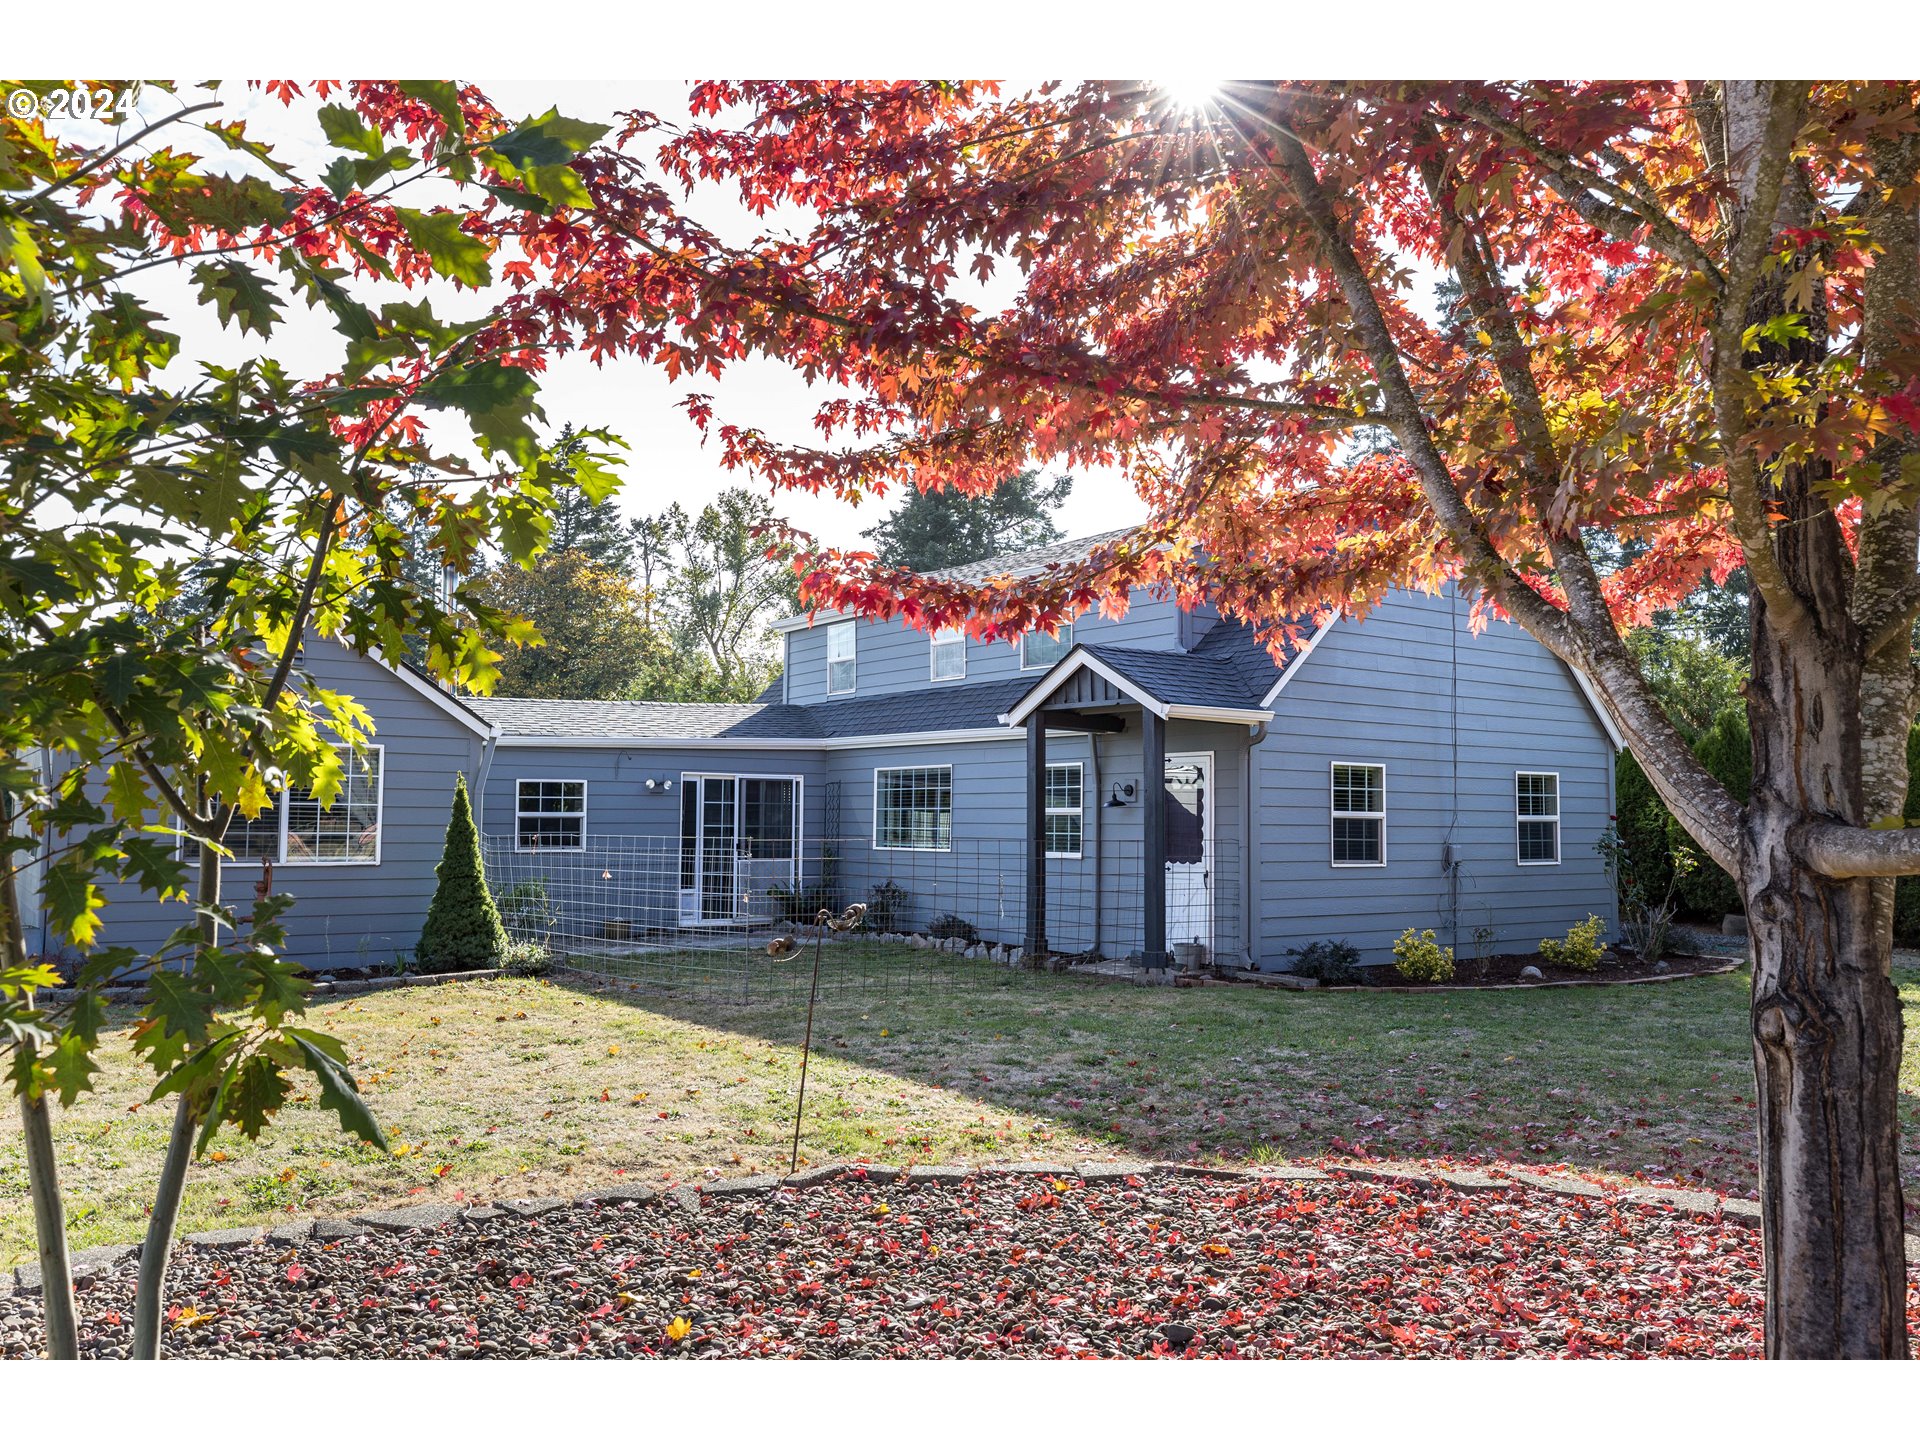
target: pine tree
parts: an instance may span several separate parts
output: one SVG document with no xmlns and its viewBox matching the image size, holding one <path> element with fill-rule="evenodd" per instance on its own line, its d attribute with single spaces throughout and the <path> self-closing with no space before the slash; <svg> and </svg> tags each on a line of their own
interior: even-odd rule
<svg viewBox="0 0 1920 1440">
<path fill-rule="evenodd" d="M 479 836 L 472 815 L 465 779 L 463 774 L 457 780 L 442 858 L 437 867 L 438 883 L 414 956 L 421 973 L 440 973 L 496 967 L 503 959 L 509 942 L 485 878 Z"/>
</svg>

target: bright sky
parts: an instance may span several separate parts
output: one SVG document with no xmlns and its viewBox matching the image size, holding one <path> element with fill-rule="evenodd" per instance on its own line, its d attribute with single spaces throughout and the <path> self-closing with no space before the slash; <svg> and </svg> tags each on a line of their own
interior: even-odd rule
<svg viewBox="0 0 1920 1440">
<path fill-rule="evenodd" d="M 541 403 L 551 425 L 604 426 L 627 441 L 626 478 L 618 503 L 631 515 L 659 512 L 673 502 L 694 510 L 730 485 L 761 485 L 739 472 L 728 472 L 675 402 L 693 392 L 711 393 L 719 419 L 757 426 L 778 439 L 816 443 L 812 412 L 832 391 L 810 387 L 795 373 L 774 362 L 755 360 L 733 367 L 720 381 L 707 377 L 670 382 L 656 366 L 623 359 L 600 366 L 579 355 L 559 358 L 542 378 Z M 617 112 L 644 108 L 676 122 L 687 120 L 685 82 L 657 80 L 567 82 L 480 78 L 476 81 L 509 117 L 532 116 L 556 105 L 569 117 L 612 124 Z M 249 132 L 306 175 L 317 175 L 334 153 L 321 139 L 309 105 L 288 109 L 272 97 L 231 82 L 218 94 L 225 108 L 200 118 L 246 120 Z M 183 360 L 232 362 L 261 351 L 259 337 L 220 330 L 210 310 L 198 305 L 183 273 L 163 269 L 142 278 L 142 291 L 184 335 Z M 1143 517 L 1146 508 L 1117 474 L 1081 475 L 1057 520 L 1067 535 L 1094 534 Z M 775 497 L 776 512 L 827 543 L 853 546 L 881 514 L 871 503 L 858 509 L 832 498 L 788 492 Z M 333 367 L 340 339 L 326 319 L 308 314 L 294 301 L 269 349 L 296 373 L 313 374 Z M 687 202 L 693 215 L 731 241 L 744 243 L 778 220 L 752 216 L 722 185 L 706 185 Z M 435 308 L 442 313 L 473 313 L 487 298 L 436 288 Z M 452 419 L 433 431 L 438 444 L 467 451 L 463 423 Z M 207 153 L 183 127 L 153 139 Z M 158 94 L 143 105 L 144 122 L 159 117 L 171 102 Z M 447 202 L 421 189 L 406 193 L 406 202 L 418 205 Z M 982 300 L 1003 304 L 1012 297 L 1011 284 L 1004 282 Z M 399 287 L 376 286 L 363 292 L 396 299 Z"/>
</svg>

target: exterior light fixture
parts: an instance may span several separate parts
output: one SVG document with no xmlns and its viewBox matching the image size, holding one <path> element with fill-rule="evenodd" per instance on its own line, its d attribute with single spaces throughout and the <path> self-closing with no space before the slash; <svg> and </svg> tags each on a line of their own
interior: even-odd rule
<svg viewBox="0 0 1920 1440">
<path fill-rule="evenodd" d="M 1115 781 L 1112 786 L 1110 797 L 1104 804 L 1104 808 L 1123 808 L 1134 800 L 1136 793 L 1136 785 L 1132 782 Z"/>
</svg>

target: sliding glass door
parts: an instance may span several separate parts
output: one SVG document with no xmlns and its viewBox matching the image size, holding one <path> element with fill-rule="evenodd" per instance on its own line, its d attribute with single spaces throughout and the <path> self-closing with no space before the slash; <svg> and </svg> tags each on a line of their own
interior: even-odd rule
<svg viewBox="0 0 1920 1440">
<path fill-rule="evenodd" d="M 773 916 L 772 889 L 793 887 L 800 849 L 801 777 L 728 774 L 683 774 L 680 913 L 683 924 L 717 924 L 767 921 Z"/>
</svg>

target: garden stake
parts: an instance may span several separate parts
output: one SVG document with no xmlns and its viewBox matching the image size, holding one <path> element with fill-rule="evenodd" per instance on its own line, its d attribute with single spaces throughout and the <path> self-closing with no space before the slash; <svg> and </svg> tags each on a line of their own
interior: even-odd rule
<svg viewBox="0 0 1920 1440">
<path fill-rule="evenodd" d="M 803 1045 L 793 1142 L 790 1163 L 789 1175 L 797 1172 L 798 1149 L 804 1109 L 804 1101 L 812 1029 L 824 941 L 827 930 L 846 931 L 854 929 L 863 919 L 867 907 L 860 902 L 847 907 L 837 919 L 824 907 L 815 916 L 816 943 Z"/>
</svg>

